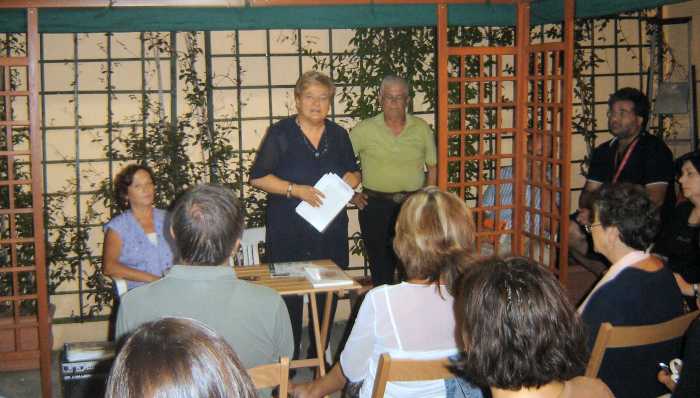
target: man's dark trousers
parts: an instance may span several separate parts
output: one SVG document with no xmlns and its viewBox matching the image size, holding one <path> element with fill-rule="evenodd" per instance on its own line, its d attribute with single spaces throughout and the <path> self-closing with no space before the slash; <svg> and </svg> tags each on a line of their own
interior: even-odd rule
<svg viewBox="0 0 700 398">
<path fill-rule="evenodd" d="M 398 260 L 392 246 L 395 233 L 395 224 L 401 205 L 390 199 L 368 196 L 365 208 L 359 211 L 359 221 L 366 252 L 369 258 L 372 282 L 375 287 L 384 284 L 394 284 L 394 276 Z"/>
</svg>

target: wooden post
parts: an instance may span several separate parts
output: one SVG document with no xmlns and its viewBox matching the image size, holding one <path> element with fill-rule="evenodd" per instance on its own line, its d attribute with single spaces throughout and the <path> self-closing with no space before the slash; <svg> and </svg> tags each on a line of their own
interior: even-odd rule
<svg viewBox="0 0 700 398">
<path fill-rule="evenodd" d="M 447 138 L 448 128 L 448 96 L 447 69 L 448 59 L 447 32 L 448 28 L 447 21 L 447 4 L 437 4 L 437 52 L 436 56 L 438 61 L 437 76 L 437 87 L 438 99 L 437 108 L 438 112 L 437 123 L 437 146 L 438 152 L 437 175 L 438 187 L 444 191 L 447 187 L 447 150 L 448 142 Z"/>
<path fill-rule="evenodd" d="M 574 47 L 574 22 L 575 0 L 564 0 L 563 42 L 564 50 L 564 80 L 562 97 L 563 107 L 561 120 L 562 142 L 562 167 L 561 174 L 562 191 L 560 209 L 560 231 L 559 264 L 559 280 L 565 287 L 568 283 L 568 234 L 569 220 L 568 215 L 570 206 L 571 170 L 571 145 L 573 102 L 573 69 Z"/>
<path fill-rule="evenodd" d="M 51 354 L 47 283 L 45 256 L 43 205 L 42 139 L 40 125 L 40 108 L 39 104 L 40 74 L 39 64 L 40 52 L 40 39 L 38 29 L 38 8 L 27 8 L 27 37 L 29 109 L 29 126 L 31 149 L 31 166 L 33 211 L 34 245 L 34 255 L 37 290 L 38 323 L 40 358 L 40 369 L 42 388 L 42 397 L 50 398 L 52 394 L 51 375 Z"/>
<path fill-rule="evenodd" d="M 529 50 L 530 40 L 529 36 L 530 24 L 530 0 L 518 0 L 517 7 L 516 30 L 516 48 L 517 52 L 516 69 L 516 120 L 514 158 L 514 178 L 513 201 L 514 206 L 512 219 L 514 255 L 523 255 L 523 204 L 526 180 L 525 165 L 526 130 L 528 121 L 527 96 L 528 86 Z"/>
</svg>

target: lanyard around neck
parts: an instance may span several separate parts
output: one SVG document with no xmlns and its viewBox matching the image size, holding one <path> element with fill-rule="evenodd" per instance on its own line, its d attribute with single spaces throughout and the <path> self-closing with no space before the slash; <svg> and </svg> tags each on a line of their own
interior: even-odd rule
<svg viewBox="0 0 700 398">
<path fill-rule="evenodd" d="M 631 154 L 638 142 L 640 136 L 636 136 L 634 140 L 628 147 L 622 160 L 617 169 L 612 181 L 612 183 L 616 183 L 619 178 L 620 175 L 625 166 L 628 161 Z"/>
</svg>

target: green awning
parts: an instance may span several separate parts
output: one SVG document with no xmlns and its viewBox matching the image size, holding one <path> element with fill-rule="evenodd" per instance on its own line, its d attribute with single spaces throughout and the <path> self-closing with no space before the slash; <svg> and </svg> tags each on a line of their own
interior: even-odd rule
<svg viewBox="0 0 700 398">
<path fill-rule="evenodd" d="M 382 5 L 369 5 L 319 6 L 217 8 L 57 8 L 41 9 L 39 13 L 39 30 L 46 33 L 162 31 L 227 30 L 242 29 L 279 29 L 302 28 L 307 29 L 340 28 L 430 26 L 436 25 L 436 6 L 428 4 Z M 454 4 L 448 6 L 448 24 L 456 26 L 510 26 L 515 24 L 515 5 L 490 4 Z M 623 12 L 682 2 L 686 0 L 578 0 L 576 6 L 576 17 L 591 17 L 617 14 Z M 532 11 L 532 24 L 560 21 L 563 14 L 563 0 L 533 0 Z M 26 12 L 22 9 L 0 9 L 0 32 L 26 32 Z"/>
</svg>

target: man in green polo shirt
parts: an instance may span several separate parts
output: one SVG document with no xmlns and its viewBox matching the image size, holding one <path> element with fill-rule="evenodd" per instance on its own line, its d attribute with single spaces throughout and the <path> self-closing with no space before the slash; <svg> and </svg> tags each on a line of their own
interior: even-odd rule
<svg viewBox="0 0 700 398">
<path fill-rule="evenodd" d="M 363 238 L 368 257 L 374 286 L 393 283 L 397 261 L 392 246 L 395 221 L 402 203 L 406 196 L 426 185 L 436 185 L 436 166 L 437 160 L 434 133 L 425 121 L 406 113 L 406 107 L 409 100 L 408 85 L 404 79 L 394 76 L 388 76 L 383 79 L 379 93 L 383 112 L 374 117 L 361 121 L 351 132 L 350 136 L 355 154 L 360 159 L 361 165 L 363 192 L 354 196 L 353 201 L 359 208 L 359 220 Z"/>
</svg>

